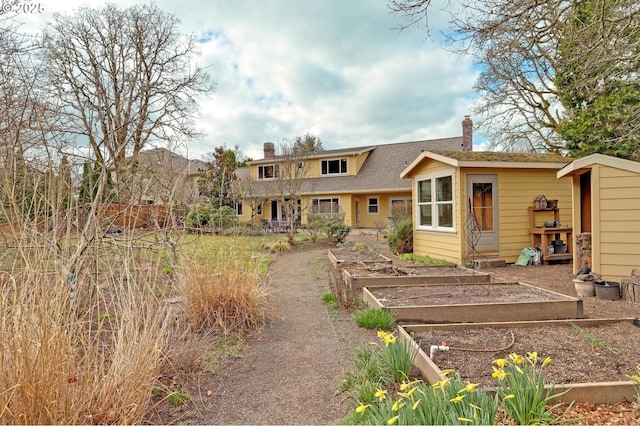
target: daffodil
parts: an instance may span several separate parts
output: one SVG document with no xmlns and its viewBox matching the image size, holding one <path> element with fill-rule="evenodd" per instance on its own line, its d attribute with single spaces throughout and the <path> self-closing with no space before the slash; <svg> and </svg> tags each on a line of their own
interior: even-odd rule
<svg viewBox="0 0 640 426">
<path fill-rule="evenodd" d="M 356 409 L 355 411 L 360 414 L 364 413 L 365 411 L 370 405 L 368 405 L 360 404 Z"/>
<path fill-rule="evenodd" d="M 449 401 L 455 403 L 461 402 L 465 397 L 465 395 L 459 395 L 455 397 L 450 399 Z"/>
<path fill-rule="evenodd" d="M 404 381 L 403 380 L 400 386 L 399 385 L 399 390 L 400 392 L 404 392 L 411 386 L 421 381 L 419 380 L 415 380 L 410 382 Z"/>
<path fill-rule="evenodd" d="M 447 376 L 454 372 L 454 371 L 455 370 L 451 369 L 440 370 L 440 374 L 444 376 Z"/>
<path fill-rule="evenodd" d="M 378 398 L 379 401 L 383 401 L 386 397 L 387 393 L 387 390 L 383 389 L 377 389 L 374 395 L 374 397 Z"/>
<path fill-rule="evenodd" d="M 510 359 L 517 364 L 521 364 L 523 363 L 523 359 L 522 358 L 519 354 L 515 353 L 511 353 L 509 356 Z"/>
<path fill-rule="evenodd" d="M 419 399 L 417 400 L 413 403 L 412 410 L 416 410 L 422 400 L 423 399 Z"/>
<path fill-rule="evenodd" d="M 536 363 L 537 362 L 538 356 L 537 352 L 533 351 L 535 352 L 528 352 L 526 357 L 534 363 Z"/>
<path fill-rule="evenodd" d="M 478 383 L 468 383 L 464 388 L 459 391 L 458 392 L 458 393 L 465 392 L 470 393 L 474 391 L 479 385 Z"/>
<path fill-rule="evenodd" d="M 442 389 L 452 380 L 449 378 L 447 378 L 433 383 L 433 388 L 442 388 Z"/>
<path fill-rule="evenodd" d="M 411 397 L 414 392 L 419 388 L 416 387 L 411 388 L 407 393 L 407 396 L 410 397 Z"/>
<path fill-rule="evenodd" d="M 494 368 L 492 375 L 493 378 L 497 378 L 501 380 L 504 380 L 507 376 L 506 372 L 502 371 L 504 370 Z"/>
<path fill-rule="evenodd" d="M 473 422 L 472 420 L 464 417 L 459 417 L 456 419 L 462 422 Z"/>
<path fill-rule="evenodd" d="M 492 362 L 497 365 L 498 368 L 502 368 L 508 364 L 510 362 L 506 359 L 502 358 L 503 359 L 497 359 Z"/>
<path fill-rule="evenodd" d="M 502 399 L 505 400 L 511 399 L 515 398 L 515 395 L 514 394 L 510 394 L 506 396 Z"/>
<path fill-rule="evenodd" d="M 398 415 L 389 419 L 387 422 L 388 425 L 392 425 L 396 423 L 398 421 L 399 415 Z"/>
<path fill-rule="evenodd" d="M 393 412 L 394 411 L 397 411 L 406 405 L 405 403 L 401 403 L 398 399 L 398 401 L 395 401 L 392 407 Z"/>
<path fill-rule="evenodd" d="M 542 367 L 544 367 L 550 363 L 551 363 L 552 359 L 550 357 L 546 357 L 543 362 L 542 365 Z"/>
</svg>

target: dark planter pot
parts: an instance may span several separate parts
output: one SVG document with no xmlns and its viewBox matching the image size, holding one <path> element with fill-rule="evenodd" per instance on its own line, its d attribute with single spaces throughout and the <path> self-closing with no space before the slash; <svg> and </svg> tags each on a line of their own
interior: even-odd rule
<svg viewBox="0 0 640 426">
<path fill-rule="evenodd" d="M 620 285 L 618 282 L 606 281 L 594 282 L 594 284 L 596 297 L 603 300 L 619 300 L 621 297 L 620 289 Z"/>
</svg>

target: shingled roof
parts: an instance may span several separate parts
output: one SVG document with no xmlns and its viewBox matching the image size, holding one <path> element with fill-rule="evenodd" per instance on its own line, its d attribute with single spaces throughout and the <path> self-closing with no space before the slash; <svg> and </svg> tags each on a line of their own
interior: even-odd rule
<svg viewBox="0 0 640 426">
<path fill-rule="evenodd" d="M 457 148 L 462 148 L 462 137 L 452 137 L 439 139 L 387 144 L 350 149 L 330 150 L 312 154 L 313 157 L 329 158 L 337 154 L 344 155 L 351 153 L 370 151 L 366 160 L 356 176 L 338 176 L 311 178 L 305 178 L 301 185 L 301 194 L 328 193 L 334 194 L 375 192 L 379 193 L 411 190 L 411 181 L 399 178 L 401 173 L 421 152 L 429 150 L 451 150 Z M 264 192 L 268 194 L 274 191 L 278 184 L 275 180 L 257 182 Z M 266 162 L 272 162 L 279 157 L 266 158 Z M 252 163 L 250 164 L 262 163 L 263 159 Z"/>
</svg>

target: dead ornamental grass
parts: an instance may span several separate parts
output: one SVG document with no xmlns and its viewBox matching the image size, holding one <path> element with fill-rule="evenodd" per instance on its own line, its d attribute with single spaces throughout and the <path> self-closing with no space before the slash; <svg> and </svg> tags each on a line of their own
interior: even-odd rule
<svg viewBox="0 0 640 426">
<path fill-rule="evenodd" d="M 96 310 L 82 311 L 74 308 L 65 279 L 49 274 L 46 279 L 40 274 L 23 274 L 20 281 L 4 278 L 0 301 L 0 364 L 2 368 L 0 375 L 0 421 L 4 424 L 28 424 L 140 423 L 148 409 L 151 389 L 161 371 L 163 346 L 168 323 L 165 312 L 147 292 L 125 286 L 122 282 L 109 284 L 110 291 L 101 291 L 99 297 L 109 298 L 108 304 L 114 308 L 107 319 L 99 320 L 95 317 Z"/>
<path fill-rule="evenodd" d="M 234 256 L 223 259 L 219 258 L 211 263 L 195 263 L 183 269 L 179 275 L 178 284 L 179 292 L 184 300 L 188 318 L 190 323 L 196 330 L 219 333 L 226 335 L 234 333 L 242 336 L 247 329 L 253 329 L 263 325 L 269 318 L 272 311 L 269 287 L 265 279 L 260 278 L 257 267 L 247 267 L 246 262 L 239 257 Z"/>
</svg>

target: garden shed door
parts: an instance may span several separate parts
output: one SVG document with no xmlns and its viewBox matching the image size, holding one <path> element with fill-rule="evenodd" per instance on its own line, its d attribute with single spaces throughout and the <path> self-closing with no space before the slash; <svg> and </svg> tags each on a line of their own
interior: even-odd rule
<svg viewBox="0 0 640 426">
<path fill-rule="evenodd" d="M 497 175 L 470 175 L 467 176 L 467 192 L 468 196 L 466 210 L 465 237 L 468 251 L 483 251 L 498 250 L 499 245 L 498 234 L 498 204 Z"/>
</svg>

